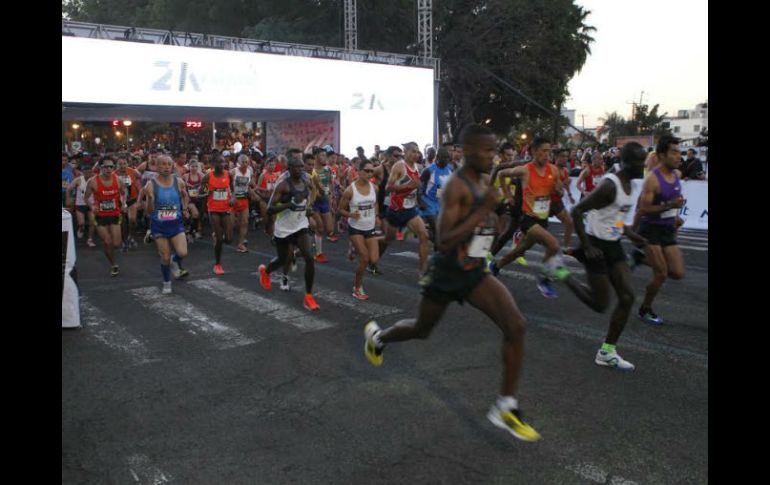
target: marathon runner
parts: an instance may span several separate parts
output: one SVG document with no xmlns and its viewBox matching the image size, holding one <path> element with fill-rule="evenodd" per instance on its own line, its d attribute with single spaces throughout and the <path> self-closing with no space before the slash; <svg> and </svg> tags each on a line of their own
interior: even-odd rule
<svg viewBox="0 0 770 485">
<path fill-rule="evenodd" d="M 109 156 L 105 156 L 99 164 L 100 174 L 91 178 L 87 183 L 84 199 L 91 202 L 97 231 L 103 242 L 105 254 L 111 266 L 111 276 L 118 276 L 120 267 L 116 264 L 114 250 L 120 248 L 122 239 L 120 225 L 121 213 L 127 209 L 125 188 L 115 172 L 115 160 Z"/>
<path fill-rule="evenodd" d="M 234 219 L 234 226 L 238 228 L 237 245 L 237 251 L 243 253 L 248 252 L 245 242 L 248 229 L 249 209 L 249 202 L 251 198 L 257 198 L 254 189 L 254 174 L 249 164 L 249 156 L 242 154 L 237 157 L 237 167 L 230 172 L 232 184 L 232 200 Z"/>
<path fill-rule="evenodd" d="M 222 245 L 225 241 L 229 242 L 233 224 L 231 213 L 235 202 L 231 192 L 230 173 L 224 169 L 225 159 L 220 155 L 216 155 L 213 160 L 214 169 L 204 176 L 201 186 L 201 196 L 207 196 L 207 209 L 209 213 L 209 220 L 214 231 L 215 257 L 214 274 L 223 275 L 224 271 L 221 263 Z"/>
<path fill-rule="evenodd" d="M 127 201 L 127 217 L 122 218 L 123 252 L 127 252 L 130 247 L 136 247 L 137 243 L 134 238 L 133 235 L 136 230 L 137 215 L 139 186 L 141 176 L 138 171 L 128 166 L 128 161 L 126 157 L 122 155 L 117 157 L 117 174 L 119 179 L 126 188 L 128 194 Z"/>
</svg>

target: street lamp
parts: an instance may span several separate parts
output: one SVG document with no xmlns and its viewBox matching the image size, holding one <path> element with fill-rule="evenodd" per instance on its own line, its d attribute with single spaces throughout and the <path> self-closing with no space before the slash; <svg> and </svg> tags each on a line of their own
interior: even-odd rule
<svg viewBox="0 0 770 485">
<path fill-rule="evenodd" d="M 520 138 L 523 140 L 526 140 L 527 138 L 527 137 L 526 133 L 523 133 Z"/>
<path fill-rule="evenodd" d="M 126 129 L 126 134 L 127 144 L 129 143 L 130 143 L 129 132 L 129 126 L 133 125 L 132 124 L 132 121 L 128 120 L 124 120 L 123 123 L 123 124 Z M 130 152 L 130 147 L 127 146 Z"/>
<path fill-rule="evenodd" d="M 72 126 L 73 130 L 75 130 L 75 141 L 79 140 L 78 139 L 77 131 L 80 127 L 80 125 L 76 123 L 74 123 L 70 126 Z"/>
</svg>

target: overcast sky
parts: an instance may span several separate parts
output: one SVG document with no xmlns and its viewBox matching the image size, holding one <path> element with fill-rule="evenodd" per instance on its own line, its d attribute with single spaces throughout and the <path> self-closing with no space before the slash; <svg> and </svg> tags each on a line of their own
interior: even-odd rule
<svg viewBox="0 0 770 485">
<path fill-rule="evenodd" d="M 596 127 L 605 113 L 616 111 L 625 118 L 630 118 L 632 100 L 638 102 L 641 92 L 644 91 L 643 102 L 651 107 L 660 103 L 659 113 L 668 112 L 671 116 L 681 109 L 693 109 L 697 103 L 706 101 L 708 96 L 708 23 L 707 0 L 576 0 L 577 4 L 592 12 L 587 19 L 587 24 L 596 28 L 590 54 L 581 72 L 575 75 L 568 86 L 570 94 L 565 107 L 576 110 L 575 123 L 580 128 L 584 114 L 586 128 Z"/>
</svg>

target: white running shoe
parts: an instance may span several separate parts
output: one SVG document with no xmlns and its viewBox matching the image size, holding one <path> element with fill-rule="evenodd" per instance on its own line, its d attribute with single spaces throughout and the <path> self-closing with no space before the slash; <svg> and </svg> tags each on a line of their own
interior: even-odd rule
<svg viewBox="0 0 770 485">
<path fill-rule="evenodd" d="M 290 288 L 289 279 L 287 275 L 283 275 L 281 276 L 280 289 L 283 291 L 290 291 Z"/>
<path fill-rule="evenodd" d="M 173 276 L 178 279 L 180 277 L 181 273 L 181 269 L 178 263 L 171 259 L 170 264 Z"/>
<path fill-rule="evenodd" d="M 172 294 L 171 281 L 167 281 L 169 282 L 163 282 L 162 293 L 163 295 Z"/>
<path fill-rule="evenodd" d="M 600 349 L 596 355 L 595 362 L 597 365 L 615 368 L 626 371 L 632 371 L 636 368 L 633 364 L 625 360 L 616 352 L 609 352 Z"/>
</svg>

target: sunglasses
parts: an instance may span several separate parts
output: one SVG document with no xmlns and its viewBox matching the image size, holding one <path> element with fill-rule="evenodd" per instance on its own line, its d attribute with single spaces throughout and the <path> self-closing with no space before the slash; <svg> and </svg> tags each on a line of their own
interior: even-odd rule
<svg viewBox="0 0 770 485">
<path fill-rule="evenodd" d="M 102 168 L 105 169 L 113 169 L 116 167 L 113 165 L 103 165 Z"/>
</svg>

